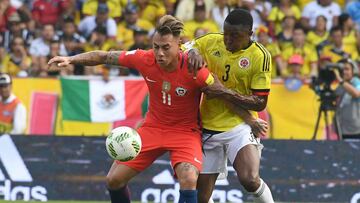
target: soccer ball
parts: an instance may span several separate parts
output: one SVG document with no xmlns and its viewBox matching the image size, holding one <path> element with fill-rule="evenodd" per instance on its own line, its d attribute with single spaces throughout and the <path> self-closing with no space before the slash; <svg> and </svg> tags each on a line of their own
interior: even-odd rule
<svg viewBox="0 0 360 203">
<path fill-rule="evenodd" d="M 121 127 L 118 127 L 112 130 L 108 136 L 106 140 L 106 147 L 107 151 L 111 158 L 124 162 L 129 161 L 133 159 L 140 153 L 141 147 L 142 145 L 140 136 L 137 132 L 137 131 L 129 127 L 123 127 L 125 126 Z"/>
</svg>

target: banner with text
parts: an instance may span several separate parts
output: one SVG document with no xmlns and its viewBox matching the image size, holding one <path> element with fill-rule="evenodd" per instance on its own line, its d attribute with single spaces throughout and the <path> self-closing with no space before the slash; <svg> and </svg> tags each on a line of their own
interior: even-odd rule
<svg viewBox="0 0 360 203">
<path fill-rule="evenodd" d="M 105 147 L 105 138 L 101 137 L 21 136 L 1 135 L 0 140 L 0 199 L 9 200 L 23 199 L 27 201 L 32 200 L 46 201 L 51 200 L 90 200 L 94 201 L 109 200 L 108 192 L 105 186 L 105 177 L 112 161 L 107 154 Z M 360 158 L 360 142 L 328 141 L 306 141 L 264 140 L 265 147 L 262 154 L 260 175 L 271 188 L 275 200 L 281 202 L 345 202 L 358 203 L 360 199 Z M 167 155 L 157 159 L 153 165 L 133 179 L 129 184 L 133 201 L 150 202 L 172 202 L 179 198 L 179 185 L 174 177 Z M 229 174 L 227 178 L 216 183 L 216 187 L 213 193 L 213 199 L 218 202 L 247 202 L 252 201 L 252 197 L 245 192 L 238 182 L 233 168 L 228 166 Z"/>
</svg>

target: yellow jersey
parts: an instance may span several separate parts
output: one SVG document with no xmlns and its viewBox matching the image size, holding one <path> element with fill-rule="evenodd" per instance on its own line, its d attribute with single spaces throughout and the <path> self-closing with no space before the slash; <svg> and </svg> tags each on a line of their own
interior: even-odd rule
<svg viewBox="0 0 360 203">
<path fill-rule="evenodd" d="M 223 34 L 217 33 L 210 33 L 185 44 L 186 49 L 194 48 L 198 49 L 207 63 L 209 70 L 218 76 L 219 80 L 224 84 L 224 86 L 243 95 L 252 95 L 253 91 L 269 92 L 271 81 L 271 55 L 262 45 L 256 42 L 252 42 L 250 46 L 244 50 L 240 50 L 234 53 L 227 51 L 223 41 Z M 203 127 L 206 129 L 217 131 L 227 131 L 244 122 L 239 116 L 227 107 L 223 100 L 219 99 L 208 99 L 205 95 L 202 101 L 200 110 Z M 257 116 L 257 112 L 250 112 L 255 116 Z"/>
<path fill-rule="evenodd" d="M 109 9 L 109 17 L 114 18 L 120 18 L 122 14 L 122 8 L 119 1 L 115 0 L 107 0 L 106 3 Z M 96 0 L 86 0 L 82 7 L 82 13 L 86 15 L 96 15 L 98 5 L 98 1 Z"/>
<path fill-rule="evenodd" d="M 330 33 L 326 31 L 323 36 L 321 36 L 317 35 L 314 31 L 309 31 L 306 36 L 306 42 L 315 47 L 321 43 L 322 42 L 328 39 L 329 34 Z"/>
<path fill-rule="evenodd" d="M 283 59 L 287 62 L 291 56 L 297 54 L 301 55 L 304 59 L 304 64 L 300 71 L 302 76 L 309 76 L 311 72 L 311 64 L 313 63 L 317 63 L 318 59 L 318 55 L 316 51 L 315 47 L 309 44 L 305 44 L 302 48 L 297 48 L 293 46 L 290 46 L 283 50 L 281 55 Z M 287 74 L 291 72 L 291 68 L 289 67 L 288 66 L 286 75 Z"/>
</svg>

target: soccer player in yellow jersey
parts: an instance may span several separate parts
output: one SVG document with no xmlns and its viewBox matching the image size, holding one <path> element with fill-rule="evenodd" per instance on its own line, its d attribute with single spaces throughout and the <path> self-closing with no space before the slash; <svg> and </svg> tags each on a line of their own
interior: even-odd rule
<svg viewBox="0 0 360 203">
<path fill-rule="evenodd" d="M 214 188 L 215 182 L 219 174 L 226 173 L 227 159 L 230 160 L 237 174 L 239 181 L 247 191 L 253 194 L 255 202 L 271 203 L 274 202 L 269 188 L 266 184 L 259 176 L 260 154 L 262 146 L 258 137 L 252 133 L 250 126 L 246 124 L 240 116 L 234 112 L 222 101 L 218 98 L 224 99 L 228 102 L 249 111 L 255 116 L 257 116 L 257 111 L 261 111 L 266 107 L 271 81 L 271 56 L 267 50 L 260 44 L 251 40 L 253 21 L 251 15 L 248 11 L 241 9 L 235 9 L 229 13 L 224 22 L 224 34 L 208 34 L 201 37 L 190 42 L 185 45 L 189 52 L 190 65 L 194 66 L 195 70 L 202 62 L 201 55 L 205 60 L 209 70 L 218 77 L 221 82 L 230 90 L 221 93 L 216 91 L 207 91 L 201 105 L 201 115 L 203 126 L 203 144 L 205 156 L 203 158 L 203 170 L 199 176 L 197 185 L 198 193 L 198 202 L 203 203 L 208 203 Z"/>
</svg>

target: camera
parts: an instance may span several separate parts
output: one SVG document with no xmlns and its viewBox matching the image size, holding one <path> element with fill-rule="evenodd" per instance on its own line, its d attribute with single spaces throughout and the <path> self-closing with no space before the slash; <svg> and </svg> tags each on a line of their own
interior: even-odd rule
<svg viewBox="0 0 360 203">
<path fill-rule="evenodd" d="M 343 63 L 329 63 L 329 62 L 324 65 L 324 66 L 320 68 L 319 72 L 319 76 L 318 78 L 320 82 L 325 83 L 325 84 L 330 86 L 332 82 L 333 82 L 337 79 L 336 78 L 334 71 L 336 68 L 340 73 L 342 76 L 342 72 L 344 65 Z"/>
<path fill-rule="evenodd" d="M 311 87 L 320 98 L 321 105 L 323 109 L 328 110 L 334 110 L 336 107 L 336 95 L 333 89 L 331 89 L 331 84 L 336 80 L 336 76 L 334 72 L 336 70 L 338 70 L 342 76 L 342 72 L 344 65 L 341 63 L 335 63 L 325 62 L 319 70 L 319 74 L 318 77 L 314 77 L 312 78 Z"/>
</svg>

